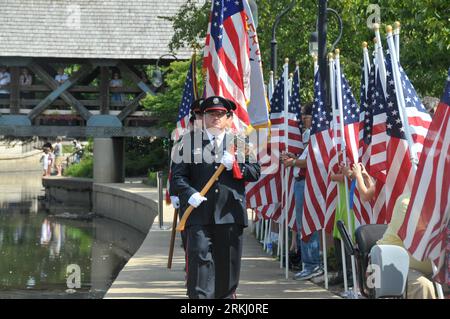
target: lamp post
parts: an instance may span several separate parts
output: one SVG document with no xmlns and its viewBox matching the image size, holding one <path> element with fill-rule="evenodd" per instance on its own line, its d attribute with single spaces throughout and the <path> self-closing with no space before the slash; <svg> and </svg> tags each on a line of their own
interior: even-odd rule
<svg viewBox="0 0 450 319">
<path fill-rule="evenodd" d="M 176 61 L 179 59 L 173 54 L 164 54 L 158 58 L 155 69 L 152 74 L 152 81 L 151 79 L 152 85 L 156 88 L 158 88 L 162 86 L 164 80 L 164 76 L 166 72 L 162 72 L 159 67 L 159 62 L 163 57 L 167 56 L 171 56 L 175 58 L 175 62 Z"/>
<path fill-rule="evenodd" d="M 339 25 L 339 35 L 332 45 L 331 53 L 333 52 L 336 46 L 342 37 L 343 25 L 341 17 L 336 10 L 327 7 L 327 0 L 319 0 L 317 31 L 312 32 L 310 39 L 310 55 L 317 53 L 319 71 L 321 83 L 326 95 L 325 100 L 327 109 L 330 110 L 331 108 L 330 85 L 328 76 L 327 59 L 327 50 L 326 46 L 327 38 L 327 12 L 331 12 L 337 17 Z"/>
<path fill-rule="evenodd" d="M 289 11 L 293 8 L 296 2 L 296 0 L 292 0 L 290 4 L 285 8 L 283 10 L 275 19 L 272 29 L 271 51 L 271 69 L 275 72 L 275 76 L 277 73 L 277 47 L 276 34 L 276 30 L 282 17 Z"/>
<path fill-rule="evenodd" d="M 328 109 L 330 103 L 328 98 L 329 94 L 329 89 L 327 83 L 327 51 L 326 47 L 327 37 L 327 0 L 319 0 L 317 29 L 318 35 L 318 63 L 321 83 L 323 88 L 326 93 L 326 97 L 325 102 Z"/>
</svg>

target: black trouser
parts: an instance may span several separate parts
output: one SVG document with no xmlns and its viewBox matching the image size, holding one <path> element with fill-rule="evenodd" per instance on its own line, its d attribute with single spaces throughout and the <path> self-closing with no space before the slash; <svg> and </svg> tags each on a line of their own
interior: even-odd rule
<svg viewBox="0 0 450 319">
<path fill-rule="evenodd" d="M 181 236 L 183 250 L 186 252 L 186 245 L 187 237 L 186 230 L 184 230 L 180 232 L 180 236 Z M 178 218 L 180 222 L 182 217 L 181 214 L 181 208 L 179 208 L 177 209 L 178 213 Z"/>
<path fill-rule="evenodd" d="M 186 229 L 187 237 L 187 293 L 190 299 L 214 299 L 233 298 L 239 281 L 242 250 L 242 242 L 243 226 L 232 224 L 226 224 L 222 225 L 194 225 L 190 226 Z"/>
</svg>

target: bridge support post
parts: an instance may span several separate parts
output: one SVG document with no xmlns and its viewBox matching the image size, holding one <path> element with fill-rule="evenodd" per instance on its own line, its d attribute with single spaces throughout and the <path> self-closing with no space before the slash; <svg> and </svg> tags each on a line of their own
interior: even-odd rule
<svg viewBox="0 0 450 319">
<path fill-rule="evenodd" d="M 94 138 L 94 148 L 93 152 L 94 156 L 93 175 L 94 179 L 94 183 L 123 183 L 125 180 L 125 156 L 124 137 L 115 137 L 113 138 Z"/>
</svg>

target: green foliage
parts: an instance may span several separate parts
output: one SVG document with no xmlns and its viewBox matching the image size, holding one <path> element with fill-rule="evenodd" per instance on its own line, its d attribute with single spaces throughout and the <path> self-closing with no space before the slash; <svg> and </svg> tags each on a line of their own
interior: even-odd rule
<svg viewBox="0 0 450 319">
<path fill-rule="evenodd" d="M 176 61 L 171 63 L 169 67 L 172 71 L 167 73 L 165 77 L 165 82 L 167 89 L 163 92 L 154 96 L 152 95 L 147 95 L 147 97 L 142 100 L 142 104 L 145 110 L 150 111 L 158 120 L 160 126 L 165 128 L 170 132 L 174 129 L 177 118 L 178 111 L 182 96 L 187 73 L 191 62 L 189 61 Z M 197 75 L 201 74 L 201 57 L 197 55 Z M 201 76 L 197 76 L 197 83 L 199 89 L 203 87 L 203 81 Z"/>
<path fill-rule="evenodd" d="M 159 138 L 137 137 L 125 138 L 125 173 L 127 177 L 140 176 L 145 176 L 149 170 L 155 172 L 161 170 L 167 170 L 168 164 L 168 150 L 163 139 Z"/>
<path fill-rule="evenodd" d="M 74 152 L 75 150 L 72 144 L 69 145 L 63 144 L 63 148 L 62 146 L 63 152 L 65 154 L 70 154 Z"/>
<path fill-rule="evenodd" d="M 210 1 L 207 1 L 201 6 L 196 5 L 197 1 L 187 0 L 185 5 L 181 6 L 176 16 L 170 17 L 162 17 L 172 23 L 175 32 L 172 39 L 171 43 L 169 44 L 169 48 L 172 52 L 181 47 L 189 47 L 194 48 L 199 47 L 199 43 L 206 35 L 206 27 L 208 22 L 211 5 Z"/>
<path fill-rule="evenodd" d="M 362 0 L 329 0 L 328 6 L 338 11 L 343 21 L 343 36 L 338 46 L 341 51 L 341 63 L 356 96 L 360 83 L 360 66 L 362 62 L 361 42 L 365 41 L 369 43 L 369 49 L 373 49 L 372 40 L 375 34 L 365 26 L 369 14 L 365 12 L 370 3 L 378 3 L 381 9 L 382 26 L 381 33 L 383 39 L 385 24 L 392 24 L 398 19 L 401 23 L 401 62 L 420 96 L 430 95 L 440 97 L 446 77 L 446 73 L 450 64 L 450 7 L 446 1 L 434 0 L 380 0 L 376 1 Z M 294 69 L 295 61 L 299 61 L 301 70 L 301 96 L 303 101 L 310 101 L 312 97 L 313 64 L 308 52 L 308 43 L 310 34 L 315 28 L 317 13 L 317 1 L 297 1 L 295 7 L 282 18 L 276 33 L 276 38 L 278 45 L 278 69 L 276 74 L 281 74 L 282 62 L 286 56 L 290 59 L 290 70 Z M 182 47 L 187 43 L 203 44 L 207 26 L 203 17 L 208 16 L 211 2 L 207 1 L 202 7 L 196 7 L 192 4 L 184 6 L 172 20 L 177 23 L 170 47 L 176 49 Z M 258 34 L 266 80 L 270 66 L 270 45 L 272 38 L 272 27 L 276 17 L 292 0 L 258 0 L 259 25 Z M 328 18 L 328 50 L 338 34 L 338 24 L 335 17 L 330 14 Z M 388 47 L 383 40 L 383 47 Z"/>
<path fill-rule="evenodd" d="M 166 139 L 146 137 L 133 137 L 131 138 L 125 138 L 125 176 L 129 177 L 146 176 L 149 171 L 167 170 L 168 164 L 168 149 L 169 145 L 164 141 Z M 90 139 L 85 148 L 85 151 L 80 163 L 70 165 L 64 172 L 65 176 L 93 178 L 93 139 Z"/>
<path fill-rule="evenodd" d="M 64 171 L 64 176 L 80 177 L 89 178 L 93 178 L 93 157 L 91 156 L 86 156 L 88 157 L 83 157 L 79 163 L 73 164 L 67 167 Z"/>
</svg>

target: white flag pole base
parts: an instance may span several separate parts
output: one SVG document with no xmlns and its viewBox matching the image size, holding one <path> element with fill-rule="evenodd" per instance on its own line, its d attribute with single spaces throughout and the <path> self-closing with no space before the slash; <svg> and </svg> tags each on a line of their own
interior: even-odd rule
<svg viewBox="0 0 450 319">
<path fill-rule="evenodd" d="M 328 280 L 327 261 L 327 251 L 326 238 L 325 229 L 322 229 L 322 233 L 323 251 L 323 257 L 324 275 L 324 279 L 325 289 L 328 289 Z"/>
<path fill-rule="evenodd" d="M 438 297 L 438 299 L 445 299 L 444 296 L 443 292 L 442 285 L 436 282 L 434 282 L 436 289 Z M 437 268 L 432 262 L 432 266 L 433 274 L 436 274 L 437 272 Z"/>
</svg>

